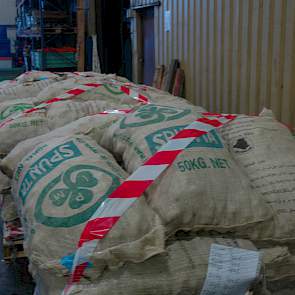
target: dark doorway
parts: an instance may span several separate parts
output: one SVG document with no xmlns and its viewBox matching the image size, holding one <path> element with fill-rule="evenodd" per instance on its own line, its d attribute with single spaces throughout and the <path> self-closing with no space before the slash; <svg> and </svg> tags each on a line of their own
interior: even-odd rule
<svg viewBox="0 0 295 295">
<path fill-rule="evenodd" d="M 98 50 L 102 72 L 105 73 L 115 73 L 130 79 L 132 78 L 132 52 L 130 30 L 130 21 L 126 16 L 126 10 L 128 10 L 130 6 L 130 0 L 95 0 L 96 6 L 96 22 L 97 40 Z"/>
<path fill-rule="evenodd" d="M 140 13 L 142 20 L 142 51 L 143 49 L 142 55 L 143 59 L 142 64 L 143 64 L 142 71 L 143 83 L 147 85 L 152 85 L 155 68 L 155 44 L 154 21 L 154 7 L 147 8 L 141 9 Z"/>
</svg>

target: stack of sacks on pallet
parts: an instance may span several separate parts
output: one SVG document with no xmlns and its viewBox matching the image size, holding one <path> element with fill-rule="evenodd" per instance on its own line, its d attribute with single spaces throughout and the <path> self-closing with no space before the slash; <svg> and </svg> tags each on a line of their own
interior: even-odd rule
<svg viewBox="0 0 295 295">
<path fill-rule="evenodd" d="M 68 132 L 89 134 L 99 142 L 106 132 L 96 126 L 101 122 L 106 127 L 118 120 L 119 115 L 99 115 L 83 119 L 47 134 L 21 143 L 2 161 L 1 166 L 5 171 L 15 171 L 13 192 L 21 213 L 25 230 L 26 248 L 31 264 L 31 270 L 40 286 L 41 294 L 59 294 L 66 283 L 66 277 L 62 276 L 68 271 L 61 263 L 60 258 L 73 253 L 83 227 L 91 215 L 89 208 L 100 205 L 101 199 L 107 194 L 106 190 L 110 187 L 110 181 L 118 177 L 117 186 L 127 175 L 118 165 L 111 155 L 85 135 L 61 136 Z M 206 277 L 210 248 L 213 243 L 224 244 L 247 249 L 255 249 L 249 241 L 236 241 L 193 238 L 192 241 L 175 241 L 165 247 L 166 231 L 157 214 L 146 203 L 146 198 L 142 197 L 134 206 L 129 209 L 106 239 L 102 241 L 90 260 L 92 267 L 88 269 L 85 275 L 95 286 L 100 286 L 104 293 L 108 292 L 107 286 L 114 277 L 119 285 L 114 285 L 113 294 L 117 292 L 116 286 L 126 285 L 126 279 L 130 282 L 126 289 L 129 294 L 150 294 L 157 279 L 158 291 L 162 294 L 176 294 L 180 292 L 200 293 Z M 96 290 L 93 285 L 78 285 L 73 294 L 79 294 L 82 287 L 84 294 L 95 294 Z M 154 279 L 139 283 L 139 277 L 145 274 Z M 16 163 L 23 153 L 27 154 L 15 170 Z M 168 114 L 174 114 L 176 108 L 169 108 Z M 187 274 L 190 273 L 190 284 L 187 284 Z M 171 280 L 175 280 L 178 275 L 178 280 L 171 286 Z M 92 127 L 86 122 L 92 118 Z M 51 240 L 47 243 L 40 243 L 47 240 L 49 236 Z M 192 114 L 192 108 L 185 111 Z M 194 261 L 197 267 L 187 261 Z M 128 262 L 123 269 L 119 267 Z M 168 273 L 161 277 L 160 273 Z M 194 252 L 199 249 L 199 255 Z M 193 280 L 196 275 L 199 280 Z M 94 118 L 98 119 L 94 124 Z M 150 256 L 156 256 L 148 260 Z M 82 280 L 82 284 L 88 281 Z"/>
<path fill-rule="evenodd" d="M 107 79 L 114 80 L 114 76 L 109 76 L 105 75 L 99 78 L 97 77 L 94 78 L 80 77 L 74 80 L 59 82 L 56 84 L 67 84 L 67 87 L 62 86 L 60 90 L 51 92 L 50 91 L 51 87 L 45 91 L 50 93 L 46 95 L 37 97 L 32 99 L 20 99 L 2 103 L 0 105 L 0 138 L 5 140 L 0 140 L 0 153 L 2 157 L 6 154 L 19 142 L 23 140 L 44 134 L 54 129 L 65 125 L 82 117 L 95 114 L 106 110 L 119 109 L 130 109 L 138 106 L 140 102 L 121 91 L 117 86 L 105 85 Z M 44 102 L 55 98 L 54 93 L 59 97 L 64 97 L 61 101 L 55 101 L 49 105 L 36 110 L 23 116 L 16 118 L 14 117 L 24 111 L 28 111 L 32 108 L 38 106 Z M 65 90 L 79 89 L 86 90 L 82 93 L 74 92 L 64 98 Z M 97 83 L 102 83 L 102 87 L 88 87 L 83 84 L 93 83 L 94 80 Z M 9 123 L 4 123 L 11 118 L 14 118 Z"/>
<path fill-rule="evenodd" d="M 6 138 L 0 142 L 0 153 L 2 157 L 6 154 L 19 142 L 26 139 L 44 134 L 54 129 L 76 120 L 82 117 L 95 114 L 106 110 L 117 109 L 129 109 L 140 106 L 141 102 L 136 99 L 140 91 L 135 92 L 135 86 L 130 84 L 134 94 L 129 95 L 120 89 L 121 79 L 113 75 L 96 75 L 92 77 L 87 77 L 79 76 L 55 83 L 51 85 L 42 91 L 34 98 L 12 100 L 1 104 L 0 107 L 1 114 L 0 119 L 0 138 Z M 49 100 L 57 97 L 61 97 L 62 101 L 56 101 L 48 106 L 14 119 L 7 124 L 3 123 L 23 111 L 27 111 L 31 108 L 36 107 Z M 177 99 L 166 93 L 162 93 L 157 99 L 165 105 L 177 105 Z M 198 111 L 205 111 L 201 107 L 193 107 L 189 102 L 183 104 Z M 100 87 L 85 86 L 86 83 L 90 85 L 94 83 L 101 83 Z M 142 93 L 149 99 L 148 90 L 142 90 Z M 71 90 L 78 88 L 86 91 L 80 93 Z M 69 90 L 73 94 L 64 96 Z M 24 76 L 29 78 L 30 74 Z M 183 102 L 179 100 L 178 104 Z M 156 97 L 154 93 L 154 101 Z"/>
<path fill-rule="evenodd" d="M 276 291 L 275 286 L 291 287 L 283 282 L 294 281 L 294 260 L 291 243 L 294 239 L 295 228 L 293 212 L 288 205 L 294 197 L 292 193 L 294 180 L 295 143 L 289 131 L 282 125 L 268 116 L 253 118 L 242 116 L 220 129 L 229 137 L 228 133 L 232 132 L 232 149 L 229 150 L 217 130 L 199 139 L 178 156 L 174 164 L 155 183 L 146 193 L 148 204 L 157 212 L 168 231 L 168 236 L 179 229 L 196 231 L 203 230 L 211 230 L 216 233 L 223 233 L 251 239 L 259 248 L 280 245 L 287 245 L 291 254 L 289 263 L 275 279 L 272 275 L 269 282 L 271 291 Z M 178 108 L 174 110 L 157 105 L 148 105 L 140 108 L 135 112 L 120 120 L 110 127 L 103 139 L 102 144 L 122 160 L 127 171 L 131 173 L 145 161 L 179 130 L 193 121 L 193 117 Z M 277 271 L 269 266 L 268 270 L 274 274 Z M 252 149 L 247 146 L 248 141 L 253 144 Z M 251 134 L 249 122 L 253 124 Z M 243 163 L 248 170 L 244 172 Z M 231 151 L 237 152 L 235 157 Z M 258 170 L 257 165 L 262 165 Z M 276 134 L 276 140 L 272 140 Z M 280 257 L 276 256 L 278 262 Z M 271 218 L 267 218 L 267 213 Z M 271 283 L 276 280 L 276 284 Z"/>
<path fill-rule="evenodd" d="M 113 157 L 110 162 L 110 155 L 87 137 L 81 135 L 63 138 L 58 136 L 58 129 L 48 141 L 43 143 L 44 136 L 25 142 L 24 147 L 31 146 L 35 143 L 41 143 L 36 149 L 28 153 L 21 162 L 15 172 L 14 181 L 14 196 L 21 210 L 26 234 L 26 250 L 29 256 L 31 264 L 31 270 L 40 286 L 41 291 L 45 294 L 59 294 L 66 281 L 63 275 L 66 270 L 61 264 L 60 258 L 74 252 L 81 230 L 89 217 L 83 219 L 84 213 L 88 210 L 95 192 L 100 192 L 97 197 L 102 198 L 104 189 L 97 188 L 98 183 L 110 186 L 101 176 L 102 163 L 98 160 L 107 159 L 109 167 L 119 169 Z M 176 242 L 165 250 L 171 255 L 159 255 L 142 264 L 138 263 L 164 251 L 165 239 L 169 237 L 157 213 L 150 208 L 146 203 L 147 198 L 142 197 L 137 204 L 130 208 L 107 237 L 99 243 L 99 247 L 91 257 L 92 267 L 87 270 L 86 275 L 92 282 L 98 286 L 102 284 L 100 289 L 109 292 L 106 284 L 102 283 L 117 277 L 119 286 L 126 285 L 126 279 L 131 283 L 127 288 L 128 294 L 149 294 L 153 288 L 153 283 L 157 277 L 161 294 L 176 294 L 183 290 L 189 294 L 193 292 L 200 292 L 206 277 L 210 247 L 214 240 L 206 239 L 194 239 L 190 242 Z M 162 282 L 168 277 L 159 278 L 159 274 L 166 270 L 168 274 L 174 271 L 177 265 L 182 275 L 174 286 L 167 281 Z M 80 285 L 72 292 L 79 294 L 81 287 L 85 295 L 89 292 L 96 292 L 92 285 Z M 138 282 L 138 276 L 145 273 L 144 269 L 154 280 L 142 284 Z M 186 285 L 187 273 L 198 274 L 199 280 L 191 280 L 190 284 Z M 205 264 L 203 269 L 192 267 L 185 259 L 195 259 L 197 265 Z M 235 245 L 247 249 L 246 244 L 253 245 L 249 242 L 238 241 Z M 203 247 L 205 253 L 201 252 L 199 256 L 194 253 L 194 249 Z M 175 116 L 176 108 L 166 108 L 166 112 Z M 39 242 L 50 236 L 52 241 L 43 245 Z M 20 147 L 16 147 L 12 153 L 11 159 L 15 157 Z M 9 168 L 9 156 L 1 162 Z M 118 269 L 125 261 L 130 263 L 122 270 Z M 60 282 L 60 287 L 56 284 L 52 288 L 52 281 Z M 192 115 L 192 109 L 186 109 L 185 113 Z M 168 266 L 163 269 L 159 267 L 164 263 Z M 146 228 L 147 238 L 142 227 Z M 264 218 L 269 218 L 267 211 Z M 104 249 L 104 242 L 109 248 Z M 101 172 L 96 174 L 96 168 Z M 134 242 L 133 234 L 137 238 Z M 114 287 L 113 294 L 117 292 Z M 131 226 L 133 221 L 135 228 Z M 90 163 L 97 168 L 91 167 Z M 108 117 L 101 115 L 104 119 Z M 146 224 L 154 220 L 151 224 Z"/>
<path fill-rule="evenodd" d="M 30 260 L 30 269 L 39 284 L 39 291 L 43 294 L 53 295 L 60 294 L 66 282 L 66 268 L 62 266 L 60 258 L 73 253 L 85 223 L 104 200 L 127 176 L 110 154 L 87 136 L 77 135 L 76 136 L 60 137 L 39 145 L 20 162 L 15 172 L 13 182 L 13 193 L 21 212 L 26 238 L 25 248 Z M 158 215 L 147 205 L 146 198 L 142 196 L 124 215 L 105 239 L 100 241 L 94 253 L 90 258 L 91 267 L 85 272 L 85 279 L 71 291 L 71 294 L 99 294 L 119 294 L 118 289 L 127 294 L 167 294 L 191 294 L 200 292 L 204 284 L 208 268 L 210 250 L 213 243 L 250 250 L 256 250 L 251 242 L 244 240 L 231 240 L 204 238 L 195 238 L 190 241 L 169 241 L 165 250 L 165 231 Z M 261 273 L 257 262 L 255 272 Z"/>
<path fill-rule="evenodd" d="M 208 278 L 212 287 L 216 282 L 210 280 L 210 269 L 215 267 L 213 251 L 217 244 L 251 250 L 260 249 L 263 268 L 253 262 L 255 276 L 264 275 L 269 290 L 276 291 L 278 286 L 289 287 L 294 277 L 294 259 L 291 247 L 287 247 L 285 237 L 292 238 L 294 234 L 279 229 L 276 222 L 276 212 L 262 192 L 252 185 L 248 175 L 226 144 L 229 140 L 221 137 L 218 129 L 195 140 L 155 182 L 135 204 L 127 210 L 105 239 L 100 240 L 80 283 L 72 288 L 71 294 L 201 294 Z M 203 108 L 193 107 L 187 102 L 149 87 L 143 87 L 129 83 L 129 87 L 136 92 L 144 93 L 153 104 L 140 106 L 138 102 L 119 89 L 112 76 L 80 73 L 78 77 L 68 74 L 68 79 L 55 84 L 54 88 L 48 88 L 35 99 L 33 104 L 62 94 L 80 84 L 102 82 L 103 86 L 76 96 L 73 101 L 61 101 L 42 111 L 46 116 L 49 131 L 88 114 L 97 99 L 103 104 L 102 111 L 108 105 L 114 108 L 133 107 L 133 112 L 126 115 L 97 115 L 84 118 L 40 136 L 19 143 L 1 162 L 1 168 L 8 176 L 13 177 L 13 194 L 25 227 L 26 251 L 30 259 L 30 267 L 42 294 L 54 295 L 61 294 L 68 278 L 79 237 L 87 221 L 108 195 L 113 190 L 155 153 L 173 136 L 201 115 Z M 255 294 L 270 294 L 259 284 L 253 284 L 257 287 Z M 227 274 L 225 261 L 220 267 L 219 272 Z M 234 292 L 246 291 L 247 284 Z"/>
</svg>

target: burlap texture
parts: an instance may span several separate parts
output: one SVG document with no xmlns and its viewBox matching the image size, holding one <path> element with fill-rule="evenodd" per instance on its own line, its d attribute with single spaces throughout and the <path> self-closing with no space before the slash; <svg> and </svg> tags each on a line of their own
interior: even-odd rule
<svg viewBox="0 0 295 295">
<path fill-rule="evenodd" d="M 26 252 L 34 267 L 54 272 L 64 273 L 65 269 L 61 266 L 60 259 L 66 255 L 74 252 L 80 236 L 86 223 L 111 192 L 128 176 L 115 161 L 111 155 L 89 138 L 85 136 L 72 136 L 56 139 L 40 145 L 20 162 L 15 172 L 13 182 L 13 194 L 17 204 L 20 208 L 23 225 L 25 232 L 25 244 Z M 90 260 L 94 262 L 94 267 L 89 269 L 88 275 L 95 278 L 101 273 L 106 266 L 113 268 L 119 267 L 126 261 L 139 262 L 164 251 L 164 230 L 157 215 L 147 206 L 145 199 L 141 197 L 126 213 L 115 226 L 105 239 L 101 240 L 94 254 Z"/>
</svg>

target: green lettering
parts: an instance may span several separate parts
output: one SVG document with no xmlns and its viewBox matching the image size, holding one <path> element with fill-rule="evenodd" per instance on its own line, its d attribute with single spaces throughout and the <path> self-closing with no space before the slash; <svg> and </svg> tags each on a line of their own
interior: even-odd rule
<svg viewBox="0 0 295 295">
<path fill-rule="evenodd" d="M 201 167 L 202 169 L 207 168 L 208 168 L 207 164 L 204 158 L 200 157 L 197 159 L 197 162 L 200 168 Z"/>
<path fill-rule="evenodd" d="M 182 162 L 178 162 L 177 164 L 178 168 L 181 172 L 185 172 L 185 167 L 184 167 Z"/>
<path fill-rule="evenodd" d="M 74 155 L 74 151 L 72 150 L 70 145 L 62 145 L 64 146 L 60 146 L 59 149 L 60 153 L 64 154 L 64 156 L 68 157 L 72 157 Z"/>
<path fill-rule="evenodd" d="M 227 168 L 225 164 L 225 160 L 223 159 L 218 159 L 220 168 Z"/>
<path fill-rule="evenodd" d="M 191 160 L 189 160 L 189 161 L 191 165 L 194 170 L 199 169 L 200 169 L 200 168 L 197 163 L 197 160 L 195 159 Z"/>
<path fill-rule="evenodd" d="M 214 159 L 210 158 L 210 160 L 213 166 L 213 168 L 219 168 L 219 164 L 218 159 Z"/>
<path fill-rule="evenodd" d="M 192 166 L 190 162 L 191 161 L 185 160 L 184 163 L 185 169 L 189 171 L 193 170 L 192 169 Z"/>
<path fill-rule="evenodd" d="M 30 177 L 33 179 L 37 176 L 43 175 L 42 174 L 42 170 L 41 172 L 38 166 L 34 166 L 36 167 L 32 167 L 29 172 Z"/>
<path fill-rule="evenodd" d="M 55 163 L 53 162 L 58 162 L 62 160 L 63 158 L 61 154 L 57 151 L 55 151 L 54 150 L 53 155 L 51 159 L 51 162 Z"/>
</svg>

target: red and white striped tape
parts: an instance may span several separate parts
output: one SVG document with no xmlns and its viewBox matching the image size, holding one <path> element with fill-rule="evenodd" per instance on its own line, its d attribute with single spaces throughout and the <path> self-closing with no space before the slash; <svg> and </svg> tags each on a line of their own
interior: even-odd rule
<svg viewBox="0 0 295 295">
<path fill-rule="evenodd" d="M 37 106 L 12 116 L 8 118 L 0 123 L 0 128 L 2 128 L 13 121 L 28 114 L 39 111 L 45 108 L 54 103 L 64 100 L 71 99 L 76 96 L 84 93 L 95 88 L 99 88 L 105 84 L 99 83 L 86 83 L 80 85 L 76 88 L 66 91 L 64 94 L 46 101 L 43 103 Z M 149 98 L 137 91 L 131 89 L 125 85 L 117 85 L 113 83 L 106 83 L 111 84 L 117 86 L 121 91 L 129 96 L 134 99 L 143 104 L 149 104 Z M 105 114 L 107 113 L 102 112 Z M 106 112 L 109 113 L 111 112 Z"/>
<path fill-rule="evenodd" d="M 132 174 L 112 193 L 108 197 L 96 211 L 87 223 L 80 237 L 74 259 L 70 279 L 62 294 L 65 295 L 69 293 L 75 283 L 80 281 L 87 266 L 90 257 L 94 252 L 99 240 L 103 239 L 114 226 L 125 212 L 146 190 L 175 160 L 178 155 L 197 138 L 215 129 L 220 127 L 236 118 L 234 115 L 224 115 L 204 113 L 206 117 L 200 118 L 196 120 L 173 137 L 156 153 Z M 215 118 L 207 118 L 209 116 Z"/>
</svg>

